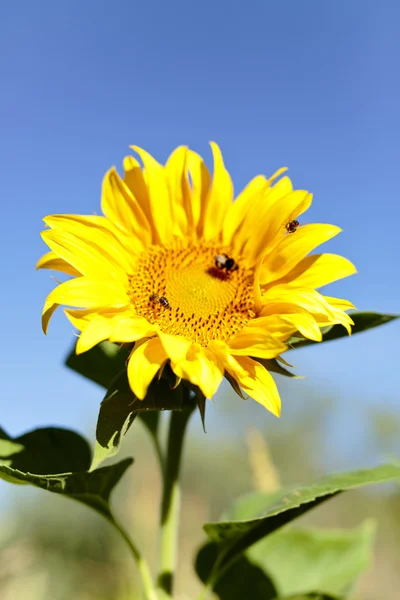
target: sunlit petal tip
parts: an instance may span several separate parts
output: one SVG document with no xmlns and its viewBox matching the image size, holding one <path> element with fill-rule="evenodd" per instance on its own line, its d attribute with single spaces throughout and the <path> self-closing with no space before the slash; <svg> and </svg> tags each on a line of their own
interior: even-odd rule
<svg viewBox="0 0 400 600">
<path fill-rule="evenodd" d="M 280 168 L 275 172 L 274 172 L 272 176 L 268 178 L 268 182 L 272 182 L 274 181 L 284 173 L 289 170 L 289 168 L 285 166 Z"/>
<path fill-rule="evenodd" d="M 128 155 L 124 157 L 123 162 L 123 168 L 125 172 L 136 168 L 140 168 L 140 164 L 137 160 L 137 159 L 130 155 Z"/>
<path fill-rule="evenodd" d="M 220 155 L 221 153 L 220 146 L 214 141 L 210 140 L 209 143 L 209 144 L 212 149 L 212 150 L 216 150 Z"/>
<path fill-rule="evenodd" d="M 281 414 L 281 402 L 279 398 L 279 401 L 273 404 L 268 405 L 268 409 L 275 417 L 280 418 Z"/>
<path fill-rule="evenodd" d="M 49 226 L 49 221 L 51 221 L 51 219 L 55 216 L 53 215 L 48 215 L 44 217 L 43 216 L 42 220 L 45 224 L 48 228 Z"/>
<path fill-rule="evenodd" d="M 176 154 L 185 153 L 189 150 L 189 146 L 185 145 L 179 145 L 174 149 L 170 155 L 170 157 Z"/>
<path fill-rule="evenodd" d="M 143 161 L 143 158 L 149 158 L 149 159 L 155 162 L 157 162 L 152 155 L 141 147 L 136 145 L 130 145 L 129 147 L 140 156 Z"/>
<path fill-rule="evenodd" d="M 82 346 L 79 342 L 81 338 L 81 336 L 78 336 L 77 342 L 75 347 L 75 351 L 76 355 L 80 355 L 86 352 L 88 350 Z"/>
<path fill-rule="evenodd" d="M 210 140 L 209 144 L 211 148 L 213 156 L 214 162 L 214 173 L 217 168 L 223 167 L 221 168 L 225 168 L 222 152 L 220 146 L 215 142 Z"/>
</svg>

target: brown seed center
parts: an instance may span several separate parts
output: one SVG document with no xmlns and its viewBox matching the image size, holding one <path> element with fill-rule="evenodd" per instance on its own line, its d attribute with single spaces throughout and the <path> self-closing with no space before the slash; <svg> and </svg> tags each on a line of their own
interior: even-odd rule
<svg viewBox="0 0 400 600">
<path fill-rule="evenodd" d="M 255 316 L 253 301 L 253 289 L 254 271 L 241 266 L 239 257 L 233 257 L 240 267 L 236 271 L 228 272 L 215 266 L 215 256 L 225 253 L 229 256 L 229 249 L 213 246 L 192 246 L 182 249 L 170 249 L 159 246 L 155 246 L 139 256 L 136 270 L 130 277 L 129 295 L 137 313 L 152 323 L 157 323 L 164 333 L 184 336 L 204 346 L 211 340 L 228 340 L 244 327 L 247 322 Z M 154 295 L 165 298 L 168 302 L 168 307 L 154 300 Z"/>
</svg>

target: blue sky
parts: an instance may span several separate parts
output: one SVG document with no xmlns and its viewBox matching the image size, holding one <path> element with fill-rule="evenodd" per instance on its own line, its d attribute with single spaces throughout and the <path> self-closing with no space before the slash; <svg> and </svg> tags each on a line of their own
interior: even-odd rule
<svg viewBox="0 0 400 600">
<path fill-rule="evenodd" d="M 88 214 L 99 211 L 100 187 L 104 172 L 113 164 L 119 166 L 131 143 L 145 147 L 162 162 L 176 145 L 187 144 L 210 159 L 209 139 L 220 143 L 237 192 L 257 173 L 270 174 L 285 164 L 296 186 L 314 192 L 314 203 L 305 220 L 336 223 L 344 230 L 325 249 L 348 256 L 358 267 L 359 275 L 331 286 L 328 293 L 351 299 L 358 308 L 399 313 L 398 228 L 399 101 L 400 83 L 398 66 L 400 5 L 393 0 L 383 3 L 361 0 L 329 2 L 309 1 L 198 2 L 76 1 L 25 1 L 4 4 L 0 26 L 0 131 L 2 231 L 0 238 L 2 280 L 1 307 L 1 424 L 13 434 L 41 424 L 65 425 L 83 430 L 94 425 L 102 391 L 62 368 L 62 358 L 72 340 L 72 330 L 60 311 L 51 324 L 47 338 L 41 333 L 40 314 L 45 296 L 54 285 L 47 272 L 35 272 L 35 262 L 45 249 L 40 237 L 42 216 L 60 212 Z M 395 323 L 369 334 L 303 351 L 291 358 L 316 390 L 331 392 L 348 417 L 340 420 L 340 431 L 355 431 L 368 405 L 395 409 L 399 395 L 395 358 L 399 324 Z M 289 412 L 300 382 L 292 383 L 282 419 Z M 218 408 L 209 410 L 209 418 L 218 420 Z"/>
</svg>

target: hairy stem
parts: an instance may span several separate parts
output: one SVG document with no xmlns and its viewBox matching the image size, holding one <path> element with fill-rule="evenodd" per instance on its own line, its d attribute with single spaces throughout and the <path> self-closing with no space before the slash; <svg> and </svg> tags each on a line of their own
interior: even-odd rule
<svg viewBox="0 0 400 600">
<path fill-rule="evenodd" d="M 179 531 L 180 499 L 181 495 L 179 479 L 183 444 L 186 427 L 192 412 L 192 408 L 187 408 L 181 411 L 172 411 L 170 418 L 167 452 L 165 460 L 163 494 L 161 510 L 160 539 L 160 553 L 159 572 L 157 580 L 159 594 L 159 598 L 164 599 L 172 598 L 177 558 L 178 535 Z"/>
</svg>

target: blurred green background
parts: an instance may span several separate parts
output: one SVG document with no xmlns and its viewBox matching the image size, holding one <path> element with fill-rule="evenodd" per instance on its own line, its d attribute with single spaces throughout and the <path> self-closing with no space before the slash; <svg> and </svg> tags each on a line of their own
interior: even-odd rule
<svg viewBox="0 0 400 600">
<path fill-rule="evenodd" d="M 197 548 L 205 539 L 201 526 L 206 521 L 216 519 L 235 498 L 252 490 L 270 490 L 279 485 L 307 482 L 328 471 L 363 466 L 390 458 L 400 450 L 400 421 L 390 411 L 386 414 L 365 408 L 362 428 L 368 443 L 364 444 L 356 437 L 337 434 L 346 415 L 342 415 L 328 390 L 314 391 L 310 382 L 289 380 L 278 377 L 284 403 L 291 403 L 289 414 L 279 422 L 250 400 L 242 401 L 226 385 L 215 401 L 207 405 L 210 427 L 209 433 L 203 433 L 198 413 L 193 417 L 187 440 L 184 462 L 182 524 L 177 596 L 179 600 L 193 599 L 201 588 L 192 567 Z M 23 486 L 7 486 L 2 483 L 0 490 L 6 504 L 0 522 L 0 599 L 6 600 L 125 600 L 140 597 L 137 571 L 124 543 L 102 518 L 75 502 Z M 400 586 L 400 489 L 394 485 L 341 495 L 303 517 L 301 521 L 328 528 L 356 526 L 369 516 L 377 519 L 378 527 L 374 566 L 361 578 L 352 598 L 356 600 L 397 599 Z M 156 565 L 156 533 L 160 495 L 160 484 L 158 468 L 148 436 L 138 419 L 124 442 L 121 455 L 134 455 L 135 463 L 115 492 L 114 502 L 117 514 L 132 533 L 152 564 Z M 92 437 L 94 424 L 87 424 L 88 435 Z M 98 388 L 100 401 L 103 392 Z"/>
</svg>

